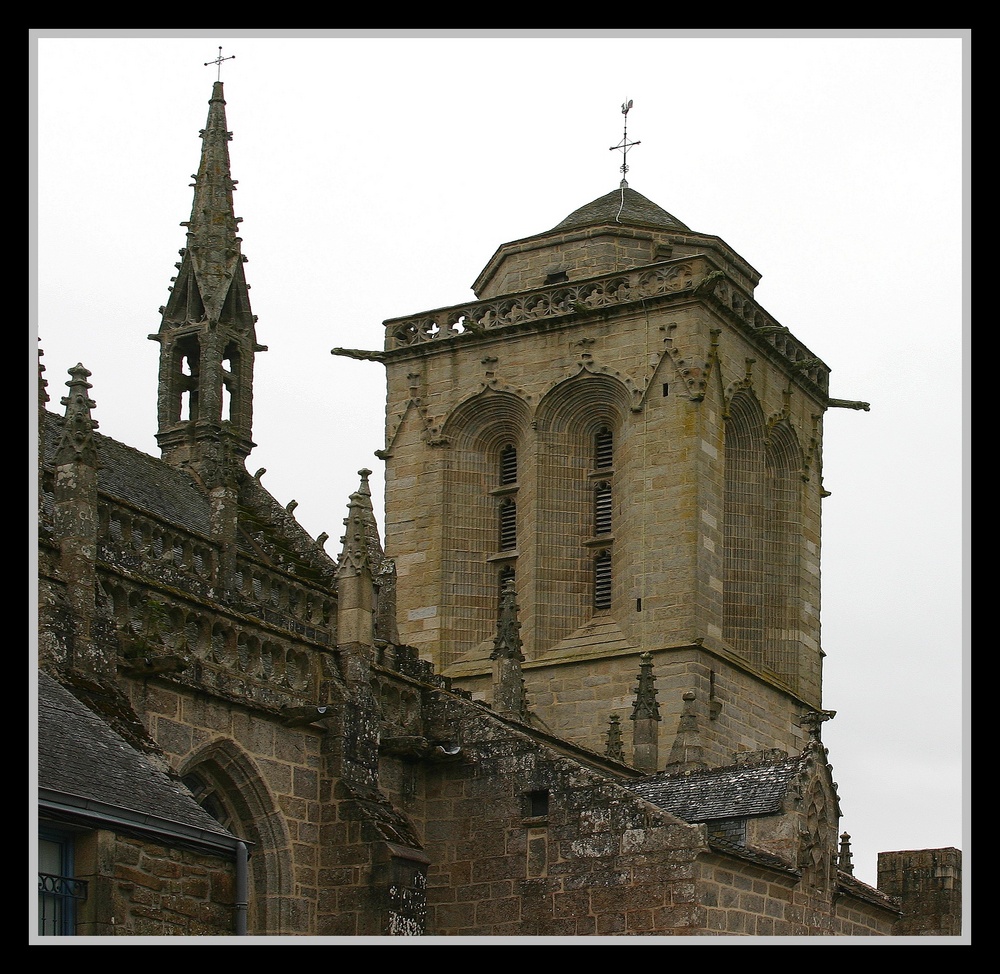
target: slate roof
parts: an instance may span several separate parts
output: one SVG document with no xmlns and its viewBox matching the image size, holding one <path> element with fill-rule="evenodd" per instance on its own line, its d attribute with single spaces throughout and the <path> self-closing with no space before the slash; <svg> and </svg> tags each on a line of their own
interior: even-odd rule
<svg viewBox="0 0 1000 974">
<path fill-rule="evenodd" d="M 163 834 L 182 833 L 192 836 L 208 833 L 211 838 L 235 840 L 234 836 L 201 808 L 185 788 L 160 771 L 46 672 L 38 670 L 38 739 L 37 746 L 39 791 L 61 807 L 92 811 L 102 809 L 116 818 L 143 825 L 146 830 Z"/>
<path fill-rule="evenodd" d="M 738 858 L 751 863 L 771 869 L 775 869 L 793 876 L 800 876 L 800 871 L 783 859 L 773 854 L 760 849 L 752 848 L 728 841 L 718 836 L 709 835 L 708 840 L 709 846 L 713 851 Z"/>
<path fill-rule="evenodd" d="M 93 435 L 98 454 L 98 489 L 100 493 L 132 506 L 192 533 L 211 537 L 211 508 L 209 495 L 190 474 L 146 453 L 95 431 Z M 244 474 L 240 487 L 240 525 L 246 535 L 264 540 L 273 560 L 288 570 L 297 571 L 314 581 L 331 578 L 337 564 L 256 479 Z M 47 410 L 44 414 L 44 463 L 48 468 L 53 464 L 63 425 L 62 417 Z M 260 559 L 261 551 L 250 544 L 245 535 L 238 542 L 242 554 L 252 560 Z M 50 496 L 45 498 L 47 508 L 52 508 Z"/>
<path fill-rule="evenodd" d="M 99 456 L 98 488 L 102 492 L 164 519 L 168 523 L 183 525 L 190 530 L 203 535 L 210 535 L 210 508 L 208 496 L 187 473 L 176 469 L 159 459 L 94 431 L 94 437 Z M 44 463 L 52 465 L 62 429 L 62 417 L 47 411 L 44 415 L 45 426 Z"/>
<path fill-rule="evenodd" d="M 633 189 L 626 187 L 624 192 L 619 188 L 577 209 L 554 227 L 552 231 L 606 223 L 653 226 L 667 229 L 691 232 L 689 228 L 675 217 Z"/>
<path fill-rule="evenodd" d="M 865 883 L 846 873 L 840 872 L 838 876 L 838 888 L 844 892 L 874 904 L 901 914 L 899 899 Z"/>
<path fill-rule="evenodd" d="M 751 765 L 743 765 L 682 773 L 661 772 L 628 784 L 628 788 L 643 798 L 688 822 L 700 822 L 771 814 L 779 812 L 792 779 L 800 770 L 802 758 L 797 756 L 779 762 Z"/>
</svg>

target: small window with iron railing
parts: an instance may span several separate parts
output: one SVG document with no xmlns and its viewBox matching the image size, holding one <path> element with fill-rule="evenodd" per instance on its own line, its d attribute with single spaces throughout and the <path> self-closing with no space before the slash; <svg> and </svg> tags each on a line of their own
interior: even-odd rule
<svg viewBox="0 0 1000 974">
<path fill-rule="evenodd" d="M 88 883 L 73 876 L 73 836 L 68 833 L 40 829 L 38 843 L 38 932 L 39 936 L 71 936 L 75 934 L 77 903 L 86 900 Z"/>
</svg>

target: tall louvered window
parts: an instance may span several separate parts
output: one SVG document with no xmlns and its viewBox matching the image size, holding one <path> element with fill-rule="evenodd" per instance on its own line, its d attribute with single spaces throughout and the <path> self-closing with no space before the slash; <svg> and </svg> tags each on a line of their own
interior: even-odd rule
<svg viewBox="0 0 1000 974">
<path fill-rule="evenodd" d="M 603 427 L 595 434 L 595 465 L 599 470 L 613 466 L 613 437 L 612 432 L 608 427 Z"/>
<path fill-rule="evenodd" d="M 507 486 L 516 484 L 517 480 L 517 451 L 515 446 L 511 445 L 507 445 L 500 451 L 500 486 Z"/>
<path fill-rule="evenodd" d="M 495 470 L 498 484 L 492 492 L 496 499 L 498 528 L 498 548 L 500 552 L 512 552 L 517 546 L 516 507 L 515 499 L 518 477 L 517 450 L 514 445 L 509 443 L 500 449 Z"/>
<path fill-rule="evenodd" d="M 610 481 L 600 481 L 595 485 L 594 496 L 595 503 L 594 510 L 594 534 L 599 536 L 609 534 L 611 530 L 611 517 L 612 509 L 611 486 Z"/>
<path fill-rule="evenodd" d="M 612 556 L 611 547 L 613 501 L 612 494 L 612 480 L 614 461 L 612 429 L 603 425 L 595 433 L 593 439 L 592 467 L 589 475 L 594 501 L 591 545 L 601 547 L 593 562 L 593 603 L 596 610 L 610 609 L 612 596 Z"/>
<path fill-rule="evenodd" d="M 504 498 L 499 505 L 499 544 L 500 550 L 505 551 L 513 550 L 517 545 L 516 522 L 516 506 L 513 498 Z"/>
<path fill-rule="evenodd" d="M 612 561 L 610 551 L 604 550 L 598 554 L 594 560 L 594 608 L 598 610 L 608 609 L 611 605 L 611 567 Z"/>
</svg>

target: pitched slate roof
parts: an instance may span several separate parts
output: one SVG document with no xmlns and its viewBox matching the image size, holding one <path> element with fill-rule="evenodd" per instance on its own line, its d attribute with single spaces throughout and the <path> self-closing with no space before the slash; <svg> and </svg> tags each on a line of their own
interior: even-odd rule
<svg viewBox="0 0 1000 974">
<path fill-rule="evenodd" d="M 202 835 L 207 833 L 219 840 L 236 838 L 201 808 L 185 788 L 158 769 L 46 672 L 38 670 L 38 783 L 40 794 L 48 796 L 50 805 L 90 812 L 102 810 L 116 819 L 144 825 L 148 831 Z"/>
<path fill-rule="evenodd" d="M 98 490 L 105 495 L 126 503 L 192 533 L 211 537 L 211 505 L 209 495 L 188 472 L 107 436 L 94 432 L 98 461 Z M 240 525 L 243 531 L 239 539 L 241 553 L 252 560 L 260 559 L 265 548 L 273 561 L 314 581 L 324 580 L 331 585 L 336 563 L 256 479 L 245 473 L 240 482 Z M 46 410 L 44 414 L 44 462 L 48 467 L 53 463 L 63 428 L 63 418 Z M 256 548 L 248 540 L 248 536 L 259 542 Z M 52 507 L 50 496 L 45 499 L 46 507 Z"/>
<path fill-rule="evenodd" d="M 194 532 L 209 536 L 211 527 L 209 498 L 190 475 L 130 446 L 95 432 L 99 463 L 98 484 L 100 491 L 159 517 L 169 523 L 182 525 Z M 47 465 L 52 463 L 62 430 L 62 417 L 47 411 L 44 415 L 45 429 L 44 460 Z"/>
<path fill-rule="evenodd" d="M 642 797 L 688 822 L 701 822 L 778 813 L 791 782 L 801 767 L 801 755 L 781 761 L 751 765 L 740 765 L 694 772 L 674 773 L 662 772 L 628 784 L 629 788 Z"/>
<path fill-rule="evenodd" d="M 667 229 L 691 232 L 689 228 L 675 217 L 636 191 L 626 187 L 617 189 L 577 209 L 558 224 L 552 230 L 564 230 L 576 227 L 609 223 L 654 226 Z"/>
</svg>

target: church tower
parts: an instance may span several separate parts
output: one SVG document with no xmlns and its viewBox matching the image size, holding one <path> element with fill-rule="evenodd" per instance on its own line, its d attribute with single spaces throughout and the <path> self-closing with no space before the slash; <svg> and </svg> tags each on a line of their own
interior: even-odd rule
<svg viewBox="0 0 1000 974">
<path fill-rule="evenodd" d="M 238 227 L 241 219 L 234 216 L 233 197 L 236 181 L 231 178 L 228 144 L 232 136 L 227 127 L 222 82 L 214 85 L 205 129 L 200 133 L 203 143 L 200 165 L 194 178 L 194 202 L 187 226 L 187 240 L 166 307 L 160 308 L 162 319 L 158 334 L 148 336 L 160 344 L 157 441 L 164 461 L 190 470 L 210 489 L 230 479 L 252 450 L 252 385 L 255 352 L 267 350 L 255 341 L 255 317 L 251 312 Z"/>
<path fill-rule="evenodd" d="M 610 716 L 628 720 L 641 661 L 651 662 L 662 720 L 658 753 L 668 755 L 681 726 L 697 726 L 706 765 L 730 765 L 735 751 L 800 750 L 809 739 L 800 717 L 821 707 L 820 552 L 822 422 L 829 400 L 829 368 L 753 299 L 761 274 L 719 237 L 696 231 L 630 187 L 624 178 L 618 188 L 579 208 L 550 230 L 501 245 L 473 284 L 477 302 L 386 320 L 383 362 L 387 369 L 386 488 L 386 556 L 396 562 L 399 636 L 477 696 L 489 701 L 490 659 L 504 588 L 513 579 L 519 613 L 525 687 L 534 716 L 555 732 L 600 752 Z"/>
</svg>

